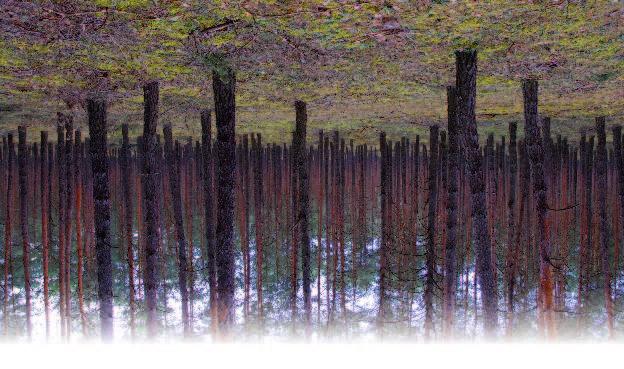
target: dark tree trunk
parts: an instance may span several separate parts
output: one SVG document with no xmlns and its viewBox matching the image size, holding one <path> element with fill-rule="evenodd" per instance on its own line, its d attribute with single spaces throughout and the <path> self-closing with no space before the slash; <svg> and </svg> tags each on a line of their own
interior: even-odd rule
<svg viewBox="0 0 624 369">
<path fill-rule="evenodd" d="M 263 174 L 262 170 L 263 158 L 261 135 L 258 133 L 255 140 L 252 135 L 252 141 L 254 164 L 253 170 L 254 178 L 254 217 L 256 252 L 256 257 L 257 279 L 256 283 L 258 316 L 262 321 L 264 312 L 264 299 L 263 295 L 264 277 L 264 249 L 263 244 L 264 230 L 263 207 Z"/>
<path fill-rule="evenodd" d="M 474 242 L 478 281 L 481 288 L 484 310 L 484 326 L 488 335 L 493 335 L 498 325 L 497 308 L 497 290 L 491 263 L 491 248 L 487 220 L 483 161 L 480 151 L 475 112 L 476 94 L 477 58 L 476 51 L 461 51 L 456 53 L 456 75 L 458 123 L 463 134 L 469 173 L 468 179 L 470 184 L 472 209 L 472 221 Z"/>
<path fill-rule="evenodd" d="M 540 264 L 540 300 L 548 336 L 552 336 L 554 327 L 552 315 L 553 305 L 553 295 L 552 274 L 550 256 L 549 232 L 547 224 L 547 213 L 548 207 L 546 197 L 547 190 L 544 175 L 544 157 L 543 142 L 540 138 L 538 123 L 538 84 L 536 80 L 525 80 L 523 85 L 525 127 L 525 134 L 528 154 L 531 164 L 531 174 L 534 200 L 537 217 L 537 238 L 539 246 Z"/>
<path fill-rule="evenodd" d="M 298 194 L 299 198 L 298 203 L 298 213 L 295 224 L 298 228 L 298 234 L 300 238 L 302 269 L 302 286 L 303 290 L 305 319 L 306 325 L 310 325 L 311 310 L 310 267 L 310 246 L 308 217 L 309 207 L 309 187 L 307 157 L 306 142 L 306 135 L 307 115 L 305 102 L 301 101 L 295 101 L 296 119 L 296 124 L 293 139 L 293 154 L 295 174 L 298 178 Z"/>
<path fill-rule="evenodd" d="M 57 227 L 58 237 L 58 257 L 59 305 L 59 309 L 61 324 L 61 336 L 66 337 L 68 332 L 66 330 L 66 302 L 64 295 L 66 281 L 65 262 L 65 243 L 64 230 L 66 189 L 66 164 L 64 160 L 65 154 L 65 132 L 64 128 L 67 117 L 63 113 L 58 113 L 57 140 L 57 153 L 58 191 L 58 223 Z"/>
<path fill-rule="evenodd" d="M 452 336 L 453 332 L 455 301 L 456 273 L 456 252 L 458 241 L 458 219 L 459 189 L 458 185 L 460 164 L 459 158 L 460 142 L 461 137 L 457 119 L 457 99 L 455 87 L 447 87 L 448 123 L 448 185 L 447 214 L 447 233 L 445 259 L 444 310 L 444 318 L 445 336 Z"/>
<path fill-rule="evenodd" d="M 110 203 L 108 169 L 109 165 L 107 151 L 106 104 L 103 100 L 87 100 L 87 109 L 89 126 L 91 163 L 93 176 L 93 197 L 95 211 L 94 215 L 96 246 L 98 296 L 100 307 L 101 333 L 103 341 L 111 341 L 113 337 L 113 304 L 111 247 L 110 234 Z"/>
<path fill-rule="evenodd" d="M 187 264 L 186 243 L 183 220 L 180 181 L 181 172 L 179 160 L 180 156 L 179 150 L 179 146 L 176 141 L 175 148 L 172 136 L 171 127 L 168 123 L 163 129 L 165 144 L 164 148 L 168 170 L 169 184 L 173 213 L 178 254 L 178 285 L 180 292 L 181 299 L 182 319 L 185 336 L 190 334 L 188 302 L 187 275 Z"/>
<path fill-rule="evenodd" d="M 72 231 L 72 214 L 74 195 L 73 186 L 74 188 L 73 153 L 73 138 L 74 134 L 73 123 L 73 118 L 69 115 L 65 125 L 65 155 L 64 160 L 66 180 L 64 219 L 63 221 L 64 227 L 63 235 L 64 239 L 64 259 L 61 260 L 64 265 L 65 283 L 64 288 L 61 292 L 65 303 L 65 311 L 66 315 L 65 320 L 68 339 L 71 334 L 71 280 L 71 273 L 70 264 L 72 244 L 71 229 Z"/>
<path fill-rule="evenodd" d="M 20 219 L 20 227 L 23 251 L 24 284 L 26 308 L 26 327 L 28 338 L 32 338 L 31 305 L 30 261 L 30 252 L 28 224 L 28 149 L 26 141 L 26 128 L 23 126 L 18 126 L 18 165 L 19 187 Z"/>
<path fill-rule="evenodd" d="M 216 148 L 217 208 L 216 242 L 219 246 L 216 255 L 216 260 L 218 280 L 218 298 L 219 306 L 218 310 L 220 327 L 223 333 L 227 334 L 234 321 L 235 306 L 234 299 L 235 285 L 234 234 L 233 230 L 234 220 L 234 194 L 236 161 L 235 152 L 235 72 L 229 68 L 221 72 L 213 71 L 213 85 L 217 132 Z"/>
<path fill-rule="evenodd" d="M 382 330 L 381 332 L 383 335 L 383 327 L 387 313 L 387 293 L 386 289 L 387 277 L 387 265 L 389 236 L 388 227 L 388 189 L 389 185 L 388 182 L 390 174 L 388 171 L 388 145 L 386 141 L 386 134 L 381 131 L 380 136 L 381 170 L 380 197 L 381 205 L 381 238 L 379 262 L 379 303 L 378 322 L 379 326 Z"/>
<path fill-rule="evenodd" d="M 619 237 L 616 248 L 614 258 L 614 277 L 613 285 L 616 286 L 618 281 L 619 261 L 620 249 L 622 246 L 624 226 L 624 162 L 622 150 L 622 139 L 621 126 L 613 126 L 614 161 L 615 169 L 614 173 L 615 177 L 615 182 L 617 186 L 617 199 L 618 203 L 616 206 L 619 210 L 619 217 L 613 221 L 613 225 L 614 229 L 619 229 L 618 233 Z"/>
<path fill-rule="evenodd" d="M 144 122 L 141 153 L 142 170 L 141 171 L 144 212 L 144 237 L 145 241 L 144 248 L 145 255 L 144 260 L 145 265 L 143 274 L 147 321 L 147 336 L 153 338 L 157 333 L 157 300 L 158 278 L 157 274 L 159 237 L 159 202 L 157 190 L 160 178 L 157 160 L 157 149 L 156 132 L 158 116 L 159 87 L 158 82 L 150 82 L 144 86 Z"/>
</svg>

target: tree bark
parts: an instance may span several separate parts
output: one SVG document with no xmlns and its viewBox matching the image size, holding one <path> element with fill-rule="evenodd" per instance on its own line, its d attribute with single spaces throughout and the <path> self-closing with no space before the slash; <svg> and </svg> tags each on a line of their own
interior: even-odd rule
<svg viewBox="0 0 624 369">
<path fill-rule="evenodd" d="M 306 325 L 309 326 L 311 314 L 310 264 L 310 255 L 309 222 L 308 216 L 309 208 L 309 187 L 306 144 L 306 136 L 307 114 L 305 101 L 295 101 L 296 119 L 296 124 L 293 139 L 293 153 L 295 172 L 298 178 L 299 189 L 298 190 L 298 214 L 296 217 L 296 225 L 299 229 L 298 234 L 300 238 L 299 242 L 301 250 L 302 274 L 302 284 L 304 300 L 304 312 Z"/>
<path fill-rule="evenodd" d="M 109 165 L 107 151 L 106 104 L 104 100 L 87 100 L 87 109 L 89 126 L 91 163 L 93 176 L 93 197 L 95 210 L 94 219 L 95 226 L 96 248 L 98 292 L 98 296 L 100 307 L 101 333 L 103 341 L 112 341 L 113 335 L 113 288 L 110 231 L 110 203 L 108 169 Z"/>
<path fill-rule="evenodd" d="M 459 177 L 460 162 L 459 153 L 461 144 L 460 139 L 461 138 L 457 119 L 457 92 L 455 86 L 447 87 L 448 121 L 448 185 L 447 214 L 447 233 L 445 258 L 444 311 L 445 336 L 451 337 L 453 334 L 455 302 L 456 274 L 456 254 L 458 234 L 458 221 L 459 185 L 458 181 Z"/>
<path fill-rule="evenodd" d="M 458 51 L 456 55 L 456 81 L 458 104 L 458 123 L 463 134 L 469 173 L 469 178 L 471 193 L 473 233 L 478 280 L 481 288 L 484 310 L 484 327 L 487 335 L 493 335 L 498 325 L 497 308 L 497 290 L 491 263 L 491 248 L 488 230 L 485 191 L 483 159 L 480 152 L 475 111 L 476 93 L 477 57 L 476 51 Z"/>
<path fill-rule="evenodd" d="M 216 259 L 218 282 L 218 307 L 220 332 L 227 335 L 234 322 L 235 314 L 234 294 L 235 288 L 234 234 L 233 230 L 234 220 L 234 194 L 236 161 L 235 152 L 235 74 L 232 69 L 228 68 L 222 72 L 213 71 L 213 85 L 217 132 L 216 148 L 217 208 L 216 243 L 219 247 L 216 254 Z"/>
<path fill-rule="evenodd" d="M 540 300 L 544 317 L 547 336 L 551 338 L 554 334 L 553 311 L 553 295 L 552 274 L 550 256 L 550 248 L 549 229 L 547 223 L 547 211 L 548 207 L 546 197 L 547 190 L 544 175 L 544 157 L 543 142 L 540 138 L 538 123 L 538 82 L 534 80 L 524 80 L 523 85 L 525 127 L 525 135 L 527 143 L 527 149 L 531 165 L 531 174 L 534 200 L 537 217 L 537 237 L 539 246 L 540 266 Z"/>
<path fill-rule="evenodd" d="M 159 201 L 157 195 L 157 188 L 160 175 L 157 160 L 157 151 L 156 132 L 158 117 L 159 84 L 155 81 L 144 85 L 144 122 L 141 153 L 142 159 L 142 168 L 141 172 L 142 184 L 145 241 L 144 248 L 144 270 L 143 274 L 147 321 L 147 334 L 149 338 L 155 337 L 158 329 L 157 314 L 157 291 L 158 287 L 157 276 L 159 237 L 159 226 L 158 217 Z"/>
</svg>

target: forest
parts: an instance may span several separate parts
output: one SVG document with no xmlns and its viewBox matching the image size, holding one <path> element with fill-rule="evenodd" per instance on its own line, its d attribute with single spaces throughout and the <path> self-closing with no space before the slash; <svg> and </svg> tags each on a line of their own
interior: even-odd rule
<svg viewBox="0 0 624 369">
<path fill-rule="evenodd" d="M 623 324 L 624 162 L 622 127 L 624 10 L 616 0 L 593 4 L 572 1 L 534 2 L 393 1 L 171 1 L 6 1 L 0 13 L 0 265 L 1 337 L 6 342 L 139 342 L 255 342 L 300 340 L 304 342 L 437 342 L 618 341 Z M 542 27 L 540 16 L 554 19 Z"/>
</svg>

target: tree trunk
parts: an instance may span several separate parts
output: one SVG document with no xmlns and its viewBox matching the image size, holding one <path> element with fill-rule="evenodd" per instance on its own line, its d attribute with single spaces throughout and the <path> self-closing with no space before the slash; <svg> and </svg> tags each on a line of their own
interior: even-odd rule
<svg viewBox="0 0 624 369">
<path fill-rule="evenodd" d="M 219 246 L 216 255 L 218 282 L 219 325 L 222 332 L 227 335 L 234 322 L 235 306 L 234 302 L 235 282 L 234 237 L 233 227 L 234 223 L 234 195 L 236 159 L 235 152 L 235 72 L 229 68 L 221 72 L 213 71 L 213 85 L 217 132 L 216 148 L 217 208 L 216 242 Z"/>
<path fill-rule="evenodd" d="M 49 312 L 50 308 L 49 295 L 49 245 L 48 214 L 49 210 L 48 206 L 49 202 L 48 168 L 48 161 L 53 159 L 48 157 L 48 131 L 41 131 L 40 154 L 40 171 L 41 219 L 42 251 L 43 285 L 46 336 L 48 340 L 50 333 L 50 325 Z"/>
<path fill-rule="evenodd" d="M 475 253 L 478 279 L 481 290 L 484 308 L 484 327 L 488 335 L 493 335 L 498 325 L 497 308 L 497 290 L 491 263 L 491 248 L 488 230 L 485 192 L 483 159 L 480 153 L 475 111 L 476 97 L 477 51 L 461 51 L 456 53 L 456 81 L 458 104 L 458 123 L 463 134 L 469 173 L 469 180 L 471 192 L 472 214 L 472 219 Z"/>
<path fill-rule="evenodd" d="M 95 211 L 94 219 L 95 227 L 97 268 L 98 296 L 100 307 L 101 333 L 103 341 L 112 341 L 113 335 L 113 288 L 110 231 L 110 205 L 108 169 L 109 165 L 107 151 L 106 104 L 103 100 L 87 100 L 87 107 L 90 141 L 90 150 L 93 179 L 93 196 Z"/>
<path fill-rule="evenodd" d="M 554 334 L 553 314 L 553 295 L 552 274 L 550 256 L 550 250 L 549 229 L 547 223 L 547 213 L 548 207 L 546 197 L 547 190 L 544 175 L 544 159 L 543 142 L 540 138 L 538 123 L 538 84 L 536 80 L 524 80 L 523 85 L 525 128 L 525 134 L 529 158 L 531 162 L 531 174 L 534 200 L 537 217 L 537 237 L 539 245 L 540 265 L 540 298 L 547 336 L 551 338 Z"/>
<path fill-rule="evenodd" d="M 30 263 L 30 250 L 28 224 L 28 151 L 26 140 L 26 128 L 23 126 L 18 126 L 18 165 L 19 187 L 20 217 L 20 228 L 23 251 L 24 285 L 26 308 L 26 329 L 29 341 L 32 336 L 31 307 Z"/>
<path fill-rule="evenodd" d="M 150 82 L 144 86 L 144 122 L 141 153 L 142 159 L 142 167 L 141 171 L 144 212 L 144 237 L 145 241 L 144 248 L 144 289 L 147 318 L 147 334 L 150 339 L 157 335 L 157 291 L 158 287 L 157 276 L 159 238 L 158 221 L 159 201 L 157 195 L 157 186 L 160 179 L 157 161 L 157 150 L 156 133 L 158 114 L 159 88 L 158 82 Z"/>
<path fill-rule="evenodd" d="M 457 93 L 455 87 L 447 87 L 448 111 L 448 180 L 447 219 L 447 233 L 445 259 L 444 310 L 444 318 L 445 336 L 452 337 L 454 328 L 455 292 L 456 284 L 456 254 L 458 235 L 458 205 L 460 201 L 459 196 L 459 178 L 460 160 L 459 155 L 461 142 L 459 128 L 457 118 Z"/>
<path fill-rule="evenodd" d="M 300 238 L 299 243 L 301 250 L 302 274 L 302 284 L 304 300 L 304 309 L 306 326 L 310 325 L 311 309 L 310 270 L 310 248 L 308 216 L 309 206 L 309 188 L 307 158 L 306 141 L 306 136 L 307 114 L 305 101 L 295 101 L 296 119 L 296 124 L 293 139 L 293 145 L 294 173 L 298 178 L 298 212 L 295 220 L 295 224 L 298 228 L 298 234 Z"/>
</svg>

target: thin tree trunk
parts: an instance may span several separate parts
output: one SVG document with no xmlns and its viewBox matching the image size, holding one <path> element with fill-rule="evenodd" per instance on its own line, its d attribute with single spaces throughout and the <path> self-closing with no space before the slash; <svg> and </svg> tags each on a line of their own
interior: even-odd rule
<svg viewBox="0 0 624 369">
<path fill-rule="evenodd" d="M 24 284 L 26 308 L 26 329 L 29 341 L 32 336 L 31 305 L 30 261 L 30 250 L 28 224 L 28 151 L 26 140 L 26 128 L 23 126 L 18 126 L 18 165 L 19 187 L 20 217 L 20 227 L 23 251 Z"/>
<path fill-rule="evenodd" d="M 212 184 L 212 145 L 211 138 L 212 134 L 211 117 L 211 110 L 206 109 L 201 111 L 202 143 L 203 173 L 204 215 L 205 221 L 207 266 L 207 270 L 209 287 L 209 300 L 211 323 L 213 334 L 217 332 L 217 284 L 216 261 L 216 251 L 214 227 L 214 206 Z"/>
<path fill-rule="evenodd" d="M 125 236 L 128 271 L 129 301 L 129 321 L 131 337 L 133 340 L 136 334 L 135 319 L 135 297 L 133 236 L 133 222 L 134 216 L 133 212 L 132 191 L 132 177 L 133 173 L 131 159 L 131 155 L 127 124 L 122 124 L 122 130 L 121 163 L 122 188 L 124 205 L 123 204 L 124 214 L 123 225 Z"/>
<path fill-rule="evenodd" d="M 83 181 L 82 176 L 83 154 L 81 138 L 81 131 L 77 130 L 75 133 L 74 154 L 74 159 L 75 195 L 75 211 L 76 233 L 77 265 L 77 279 L 79 310 L 80 314 L 82 331 L 85 337 L 87 333 L 87 322 L 84 304 L 83 268 L 83 249 L 82 226 L 82 213 Z"/>
<path fill-rule="evenodd" d="M 50 325 L 49 312 L 50 308 L 49 295 L 49 235 L 48 224 L 49 201 L 48 168 L 48 161 L 53 159 L 48 157 L 48 131 L 41 131 L 40 154 L 40 172 L 41 218 L 42 252 L 43 284 L 44 304 L 46 335 L 47 340 L 50 334 Z"/>
<path fill-rule="evenodd" d="M 424 298 L 425 304 L 425 339 L 428 340 L 431 336 L 431 332 L 434 328 L 433 323 L 433 298 L 435 283 L 435 247 L 437 200 L 438 196 L 437 189 L 438 161 L 438 126 L 434 125 L 430 127 L 430 139 L 429 137 L 430 150 L 428 174 L 428 212 L 427 235 L 427 243 L 425 256 L 426 260 L 426 277 Z"/>
<path fill-rule="evenodd" d="M 171 127 L 168 123 L 163 130 L 165 145 L 164 149 L 168 168 L 169 186 L 173 211 L 176 238 L 177 242 L 178 258 L 178 286 L 180 291 L 181 301 L 181 312 L 184 331 L 185 336 L 190 335 L 188 300 L 187 277 L 187 265 L 186 242 L 184 230 L 180 184 L 179 180 L 181 175 L 179 160 L 180 156 L 180 150 L 179 145 L 176 141 L 174 148 Z"/>
</svg>

